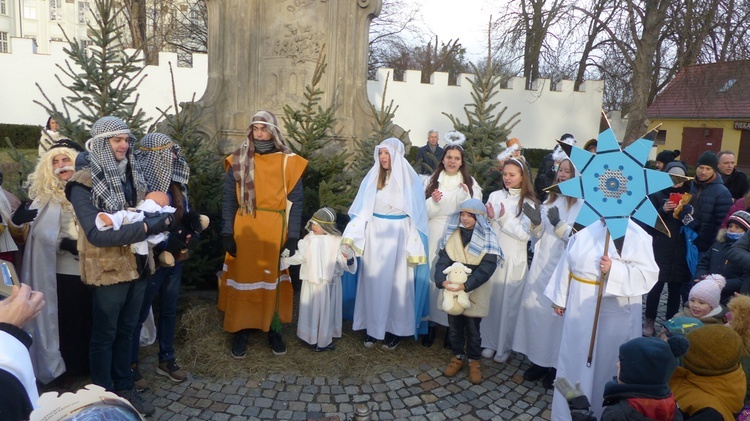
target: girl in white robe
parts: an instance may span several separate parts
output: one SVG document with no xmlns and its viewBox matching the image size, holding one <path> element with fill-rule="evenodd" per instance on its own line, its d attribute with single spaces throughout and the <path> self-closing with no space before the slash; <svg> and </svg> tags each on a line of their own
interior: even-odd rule
<svg viewBox="0 0 750 421">
<path fill-rule="evenodd" d="M 427 265 L 427 234 L 428 230 L 422 182 L 405 157 L 403 143 L 395 138 L 388 138 L 377 146 L 374 153 L 375 163 L 362 182 L 356 197 L 349 211 L 351 219 L 344 232 L 342 244 L 350 247 L 361 257 L 354 312 L 353 330 L 366 329 L 365 347 L 373 347 L 378 340 L 384 340 L 383 348 L 390 350 L 395 349 L 403 337 L 427 332 L 425 318 L 429 311 L 429 269 Z"/>
<path fill-rule="evenodd" d="M 572 227 L 583 204 L 583 200 L 563 196 L 551 191 L 547 200 L 543 205 L 541 213 L 543 225 L 539 238 L 534 247 L 534 256 L 528 274 L 514 337 L 513 350 L 525 354 L 532 363 L 532 367 L 524 372 L 524 378 L 533 382 L 545 376 L 544 385 L 550 387 L 555 377 L 553 370 L 557 363 L 562 327 L 562 318 L 556 315 L 552 308 L 552 302 L 544 295 L 544 291 L 556 266 L 564 253 L 569 238 L 572 233 Z M 576 177 L 575 168 L 566 155 L 559 163 L 555 184 Z"/>
<path fill-rule="evenodd" d="M 541 216 L 525 161 L 511 157 L 505 161 L 503 169 L 503 181 L 505 188 L 491 193 L 486 204 L 489 218 L 504 254 L 504 261 L 497 269 L 491 278 L 492 288 L 490 311 L 481 326 L 482 348 L 482 357 L 487 358 L 495 357 L 496 362 L 505 363 L 510 355 L 528 267 L 527 256 L 527 244 L 532 233 L 541 231 Z M 530 215 L 539 221 L 535 224 L 531 224 Z"/>
<path fill-rule="evenodd" d="M 345 256 L 340 250 L 341 234 L 335 226 L 336 212 L 329 208 L 322 208 L 316 212 L 305 228 L 310 232 L 298 244 L 298 251 L 292 257 L 282 257 L 282 270 L 291 265 L 301 265 L 300 272 L 301 285 L 297 333 L 298 337 L 312 346 L 316 352 L 334 349 L 333 338 L 340 338 L 342 333 L 342 297 L 341 276 L 345 270 L 351 273 L 356 273 L 356 260 L 353 255 Z"/>
<path fill-rule="evenodd" d="M 430 279 L 434 279 L 434 270 L 438 257 L 438 245 L 445 233 L 450 216 L 457 212 L 461 203 L 471 198 L 482 199 L 482 191 L 475 179 L 468 174 L 468 168 L 464 165 L 465 159 L 464 149 L 459 145 L 451 144 L 444 148 L 443 158 L 430 178 L 425 191 L 425 203 L 427 212 L 429 228 L 429 245 Z M 434 282 L 430 282 L 430 313 L 429 317 L 430 325 L 428 334 L 422 339 L 422 346 L 429 347 L 434 339 L 434 323 L 448 327 L 447 313 L 437 309 L 437 303 L 439 291 Z"/>
<path fill-rule="evenodd" d="M 557 378 L 565 377 L 573 384 L 580 382 L 581 389 L 591 402 L 591 407 L 598 419 L 602 415 L 603 392 L 605 384 L 617 374 L 619 346 L 630 340 L 641 336 L 642 306 L 642 296 L 650 290 L 657 281 L 659 269 L 654 259 L 650 236 L 630 219 L 620 254 L 611 238 L 607 256 L 603 256 L 607 227 L 601 222 L 596 222 L 579 232 L 570 239 L 565 254 L 556 268 L 544 293 L 557 306 L 555 311 L 563 317 L 563 327 L 557 366 Z M 600 310 L 591 364 L 587 364 L 600 278 L 603 273 L 608 275 Z M 566 399 L 556 390 L 553 397 L 552 420 L 570 420 L 571 416 Z"/>
</svg>

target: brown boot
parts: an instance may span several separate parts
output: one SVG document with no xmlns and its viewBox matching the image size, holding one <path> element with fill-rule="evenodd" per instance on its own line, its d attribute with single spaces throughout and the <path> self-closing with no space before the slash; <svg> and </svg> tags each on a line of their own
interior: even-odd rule
<svg viewBox="0 0 750 421">
<path fill-rule="evenodd" d="M 643 326 L 642 331 L 642 335 L 645 337 L 650 337 L 654 336 L 655 332 L 655 320 L 651 319 L 646 319 L 645 323 Z"/>
<path fill-rule="evenodd" d="M 456 375 L 460 371 L 464 364 L 464 360 L 460 359 L 456 356 L 453 357 L 447 368 L 444 371 L 444 375 L 447 377 L 452 377 Z"/>
<path fill-rule="evenodd" d="M 469 378 L 470 382 L 474 384 L 478 384 L 482 383 L 483 379 L 481 372 L 481 366 L 478 360 L 470 360 L 468 365 L 469 367 Z"/>
</svg>

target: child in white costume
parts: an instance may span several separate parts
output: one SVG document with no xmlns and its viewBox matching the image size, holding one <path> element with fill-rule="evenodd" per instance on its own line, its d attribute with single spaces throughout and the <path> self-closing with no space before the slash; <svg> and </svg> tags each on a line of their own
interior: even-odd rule
<svg viewBox="0 0 750 421">
<path fill-rule="evenodd" d="M 617 251 L 614 241 L 610 239 L 607 256 L 603 256 L 605 247 L 606 227 L 602 222 L 597 221 L 580 231 L 569 240 L 566 251 L 556 268 L 545 291 L 545 295 L 555 304 L 555 312 L 563 316 L 563 327 L 557 366 L 557 378 L 564 377 L 574 383 L 579 382 L 584 395 L 591 397 L 591 407 L 598 419 L 602 413 L 604 386 L 617 372 L 619 346 L 630 340 L 641 336 L 642 298 L 657 281 L 659 269 L 654 259 L 651 237 L 633 221 L 629 220 L 621 252 Z M 556 390 L 553 398 L 551 419 L 555 421 L 570 420 L 571 416 L 566 399 Z M 588 356 L 595 315 L 596 301 L 603 273 L 607 276 L 602 298 L 591 364 L 587 365 Z"/>
<path fill-rule="evenodd" d="M 524 372 L 524 380 L 535 381 L 541 379 L 544 386 L 551 389 L 554 378 L 562 329 L 562 319 L 553 312 L 551 306 L 552 302 L 544 295 L 544 291 L 554 270 L 565 251 L 574 223 L 584 200 L 563 196 L 550 191 L 547 201 L 542 206 L 542 216 L 543 228 L 534 247 L 534 257 L 529 270 L 515 332 L 513 343 L 513 350 L 525 354 L 532 363 L 532 367 Z M 575 168 L 564 152 L 560 151 L 565 157 L 560 162 L 554 183 L 559 183 L 575 177 Z"/>
<path fill-rule="evenodd" d="M 342 295 L 341 276 L 345 270 L 351 273 L 356 272 L 357 266 L 353 251 L 346 255 L 340 251 L 341 234 L 335 226 L 336 214 L 332 209 L 324 207 L 316 212 L 306 226 L 309 233 L 299 242 L 297 251 L 292 257 L 285 257 L 290 253 L 285 249 L 281 260 L 282 270 L 291 265 L 301 265 L 300 272 L 301 286 L 297 334 L 299 338 L 313 346 L 316 352 L 334 349 L 333 338 L 340 338 L 342 333 Z"/>
<path fill-rule="evenodd" d="M 495 357 L 495 361 L 505 363 L 510 356 L 517 319 L 521 304 L 528 266 L 527 255 L 527 245 L 532 233 L 541 231 L 541 209 L 537 202 L 525 162 L 512 157 L 506 160 L 503 169 L 503 181 L 505 188 L 491 193 L 486 204 L 488 217 L 504 254 L 504 262 L 497 269 L 490 280 L 492 287 L 490 312 L 481 325 L 482 357 L 487 358 Z"/>
<path fill-rule="evenodd" d="M 95 223 L 97 228 L 101 231 L 112 229 L 116 231 L 120 229 L 122 225 L 135 223 L 143 221 L 145 217 L 144 212 L 157 213 L 174 213 L 176 208 L 169 206 L 169 197 L 163 192 L 154 191 L 147 194 L 144 200 L 136 207 L 137 211 L 129 210 L 122 210 L 112 213 L 99 212 L 96 217 Z M 132 244 L 133 249 L 136 254 L 143 255 L 148 255 L 149 251 L 149 245 L 153 246 L 166 240 L 168 233 L 160 233 L 158 234 L 149 236 L 146 240 Z"/>
</svg>

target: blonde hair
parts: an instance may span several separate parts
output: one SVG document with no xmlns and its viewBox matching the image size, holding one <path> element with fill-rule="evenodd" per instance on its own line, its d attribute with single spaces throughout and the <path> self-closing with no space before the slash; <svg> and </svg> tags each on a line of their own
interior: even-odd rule
<svg viewBox="0 0 750 421">
<path fill-rule="evenodd" d="M 77 154 L 73 149 L 62 147 L 57 147 L 49 150 L 40 158 L 33 173 L 29 175 L 26 183 L 29 187 L 29 196 L 32 200 L 38 198 L 43 204 L 52 201 L 60 203 L 67 202 L 64 192 L 66 183 L 55 176 L 53 166 L 53 160 L 55 156 L 64 155 L 72 160 L 72 165 L 74 165 Z"/>
</svg>

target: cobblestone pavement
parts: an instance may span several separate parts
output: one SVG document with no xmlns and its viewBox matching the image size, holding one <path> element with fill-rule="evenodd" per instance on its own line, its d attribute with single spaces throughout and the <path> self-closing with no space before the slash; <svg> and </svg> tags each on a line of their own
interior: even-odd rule
<svg viewBox="0 0 750 421">
<path fill-rule="evenodd" d="M 305 377 L 280 373 L 269 373 L 261 380 L 242 378 L 231 380 L 191 377 L 183 383 L 175 384 L 165 378 L 145 374 L 154 372 L 155 355 L 141 361 L 141 371 L 149 381 L 150 389 L 143 393 L 144 398 L 152 402 L 157 409 L 152 419 L 175 420 L 351 420 L 358 405 L 367 404 L 372 412 L 372 420 L 515 420 L 550 419 L 552 392 L 544 389 L 539 382 L 523 381 L 522 374 L 529 364 L 522 355 L 514 354 L 505 365 L 484 359 L 482 369 L 485 380 L 481 385 L 473 385 L 468 380 L 466 368 L 454 378 L 447 378 L 442 373 L 443 368 L 425 364 L 413 369 L 396 370 L 363 380 L 348 378 Z"/>
</svg>

